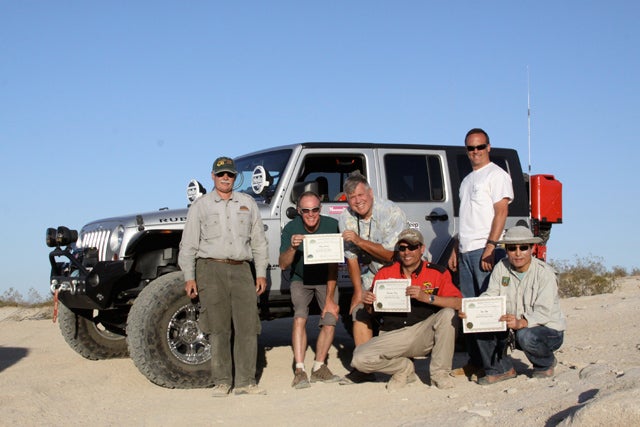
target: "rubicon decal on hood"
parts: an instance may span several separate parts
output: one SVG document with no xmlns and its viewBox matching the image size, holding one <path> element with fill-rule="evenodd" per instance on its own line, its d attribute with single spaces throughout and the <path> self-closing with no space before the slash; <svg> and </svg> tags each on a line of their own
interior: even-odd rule
<svg viewBox="0 0 640 427">
<path fill-rule="evenodd" d="M 186 216 L 184 217 L 176 217 L 160 218 L 159 221 L 161 223 L 180 222 L 185 222 L 187 218 Z"/>
</svg>

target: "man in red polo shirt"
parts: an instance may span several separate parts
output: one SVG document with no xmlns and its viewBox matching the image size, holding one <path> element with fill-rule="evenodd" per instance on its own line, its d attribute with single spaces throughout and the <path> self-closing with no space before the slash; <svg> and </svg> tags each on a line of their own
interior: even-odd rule
<svg viewBox="0 0 640 427">
<path fill-rule="evenodd" d="M 454 352 L 457 317 L 456 310 L 460 310 L 462 296 L 458 288 L 452 283 L 451 276 L 446 268 L 428 262 L 422 259 L 425 249 L 423 236 L 418 230 L 406 229 L 400 233 L 395 249 L 397 261 L 381 269 L 375 276 L 371 290 L 365 292 L 364 299 L 365 304 L 375 304 L 376 296 L 373 292 L 376 281 L 387 279 L 410 279 L 411 285 L 406 288 L 406 294 L 410 297 L 411 307 L 409 312 L 383 312 L 381 318 L 380 335 L 355 348 L 351 365 L 362 373 L 381 372 L 392 376 L 386 386 L 389 391 L 397 390 L 417 380 L 413 362 L 410 358 L 431 354 L 430 371 L 432 385 L 441 388 L 453 388 L 453 381 L 450 374 Z"/>
</svg>

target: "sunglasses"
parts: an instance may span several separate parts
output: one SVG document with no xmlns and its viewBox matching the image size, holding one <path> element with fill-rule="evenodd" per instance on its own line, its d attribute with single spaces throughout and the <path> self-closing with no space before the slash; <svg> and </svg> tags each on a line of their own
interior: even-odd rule
<svg viewBox="0 0 640 427">
<path fill-rule="evenodd" d="M 413 245 L 402 245 L 398 246 L 398 251 L 400 252 L 404 252 L 407 250 L 414 251 L 421 247 L 421 244 L 417 244 Z"/>
<path fill-rule="evenodd" d="M 508 252 L 514 252 L 518 249 L 522 252 L 528 251 L 530 249 L 531 245 L 523 244 L 525 245 L 506 245 L 505 247 Z"/>
<path fill-rule="evenodd" d="M 302 213 L 303 214 L 317 213 L 319 212 L 321 208 L 319 207 L 315 207 L 313 208 L 301 208 L 300 210 Z"/>
<path fill-rule="evenodd" d="M 484 143 L 486 144 L 476 145 L 478 146 L 466 146 L 466 148 L 468 152 L 481 151 L 487 148 L 488 144 Z"/>
<path fill-rule="evenodd" d="M 223 172 L 219 172 L 215 174 L 216 177 L 221 178 L 226 175 L 227 176 L 230 178 L 235 178 L 236 176 L 236 174 L 230 172 L 224 171 Z"/>
</svg>

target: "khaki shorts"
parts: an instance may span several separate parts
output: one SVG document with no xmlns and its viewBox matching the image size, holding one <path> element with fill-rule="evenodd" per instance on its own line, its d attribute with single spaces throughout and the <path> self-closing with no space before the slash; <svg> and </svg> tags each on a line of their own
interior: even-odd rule
<svg viewBox="0 0 640 427">
<path fill-rule="evenodd" d="M 324 308 L 327 294 L 327 285 L 317 285 L 309 286 L 305 285 L 300 281 L 293 281 L 290 288 L 291 298 L 294 308 L 294 317 L 307 318 L 309 313 L 309 305 L 314 297 L 314 295 L 321 310 Z M 332 313 L 327 313 L 324 317 L 320 319 L 319 326 L 335 326 L 337 323 L 337 319 Z M 337 305 L 339 300 L 338 289 L 336 288 L 334 295 L 334 301 Z"/>
</svg>

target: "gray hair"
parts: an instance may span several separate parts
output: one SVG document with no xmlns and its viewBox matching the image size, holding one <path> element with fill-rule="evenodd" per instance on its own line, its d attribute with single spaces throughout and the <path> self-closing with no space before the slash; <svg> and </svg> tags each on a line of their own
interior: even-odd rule
<svg viewBox="0 0 640 427">
<path fill-rule="evenodd" d="M 343 186 L 343 190 L 346 195 L 349 195 L 355 192 L 357 185 L 364 184 L 366 190 L 371 188 L 365 176 L 357 172 L 350 175 L 346 180 Z"/>
</svg>

